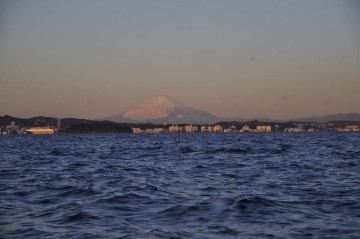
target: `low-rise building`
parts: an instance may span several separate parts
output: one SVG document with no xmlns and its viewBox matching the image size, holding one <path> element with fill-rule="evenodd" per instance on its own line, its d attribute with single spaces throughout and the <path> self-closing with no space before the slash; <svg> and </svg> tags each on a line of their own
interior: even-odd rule
<svg viewBox="0 0 360 239">
<path fill-rule="evenodd" d="M 208 126 L 207 128 L 207 132 L 223 132 L 223 127 L 220 125 L 216 125 L 214 126 Z"/>
<path fill-rule="evenodd" d="M 149 129 L 149 133 L 160 133 L 164 132 L 164 129 L 162 128 L 152 128 L 154 129 Z"/>
<path fill-rule="evenodd" d="M 186 125 L 185 128 L 185 132 L 189 133 L 193 132 L 197 132 L 198 131 L 198 127 L 196 126 L 190 125 Z"/>
<path fill-rule="evenodd" d="M 351 131 L 360 131 L 360 127 L 357 125 L 346 125 L 346 127 L 345 128 L 350 130 Z"/>
<path fill-rule="evenodd" d="M 132 132 L 135 133 L 160 133 L 164 132 L 164 129 L 162 128 L 151 128 L 143 130 L 142 130 L 139 128 L 132 128 Z"/>
<path fill-rule="evenodd" d="M 360 127 L 357 125 L 347 125 L 344 127 L 339 127 L 335 129 L 336 131 L 341 132 L 358 132 L 360 131 Z"/>
<path fill-rule="evenodd" d="M 233 125 L 231 125 L 228 129 L 224 129 L 223 132 L 239 132 L 235 126 Z"/>
<path fill-rule="evenodd" d="M 350 132 L 350 129 L 342 127 L 339 127 L 334 129 L 338 132 Z"/>
<path fill-rule="evenodd" d="M 251 128 L 247 125 L 246 124 L 241 128 L 240 132 L 251 132 Z"/>
<path fill-rule="evenodd" d="M 54 128 L 46 127 L 31 127 L 33 128 L 29 128 L 25 130 L 25 133 L 28 134 L 53 134 L 55 133 L 55 129 Z"/>
<path fill-rule="evenodd" d="M 205 126 L 201 126 L 200 131 L 203 132 L 207 132 L 207 127 Z"/>
<path fill-rule="evenodd" d="M 174 126 L 170 126 L 168 130 L 170 132 L 184 132 L 185 130 L 185 128 L 177 125 L 172 125 Z"/>
<path fill-rule="evenodd" d="M 135 133 L 141 133 L 142 132 L 140 128 L 132 128 L 132 132 Z"/>
<path fill-rule="evenodd" d="M 302 132 L 303 130 L 304 129 L 297 127 L 299 128 L 286 128 L 285 127 L 284 132 Z"/>
<path fill-rule="evenodd" d="M 269 126 L 259 125 L 261 126 L 257 126 L 255 130 L 252 131 L 254 132 L 272 132 L 272 127 L 268 125 Z"/>
</svg>

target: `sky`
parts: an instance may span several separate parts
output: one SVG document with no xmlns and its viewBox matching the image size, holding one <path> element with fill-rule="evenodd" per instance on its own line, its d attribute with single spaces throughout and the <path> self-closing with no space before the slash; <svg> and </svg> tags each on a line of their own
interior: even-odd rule
<svg viewBox="0 0 360 239">
<path fill-rule="evenodd" d="M 341 113 L 360 112 L 360 1 L 354 0 L 142 0 L 60 0 L 0 0 L 0 115 L 6 114 L 19 117 L 47 116 L 97 119 L 117 114 L 133 108 L 154 96 L 167 95 L 176 100 L 197 109 L 207 111 L 222 117 L 228 117 L 288 119 L 300 117 Z"/>
</svg>

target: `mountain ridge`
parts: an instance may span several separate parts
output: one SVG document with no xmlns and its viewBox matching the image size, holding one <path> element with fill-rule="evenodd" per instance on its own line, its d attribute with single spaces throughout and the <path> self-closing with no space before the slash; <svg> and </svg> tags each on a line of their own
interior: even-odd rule
<svg viewBox="0 0 360 239">
<path fill-rule="evenodd" d="M 321 116 L 315 116 L 309 117 L 297 118 L 296 121 L 309 122 L 319 122 L 338 121 L 360 121 L 360 113 L 336 113 L 338 114 L 333 114 Z"/>
</svg>

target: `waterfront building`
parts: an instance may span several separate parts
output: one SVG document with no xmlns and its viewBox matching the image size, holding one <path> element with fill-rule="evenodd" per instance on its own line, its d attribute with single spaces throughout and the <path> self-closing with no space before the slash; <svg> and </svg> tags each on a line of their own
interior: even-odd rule
<svg viewBox="0 0 360 239">
<path fill-rule="evenodd" d="M 231 125 L 228 129 L 224 129 L 223 132 L 238 132 L 235 126 L 233 125 Z"/>
<path fill-rule="evenodd" d="M 177 125 L 172 125 L 174 126 L 170 126 L 168 130 L 170 131 L 168 132 L 182 132 L 186 129 L 185 128 Z"/>
<path fill-rule="evenodd" d="M 141 133 L 142 132 L 140 128 L 132 128 L 132 132 L 135 133 Z"/>
<path fill-rule="evenodd" d="M 33 128 L 29 128 L 25 130 L 25 133 L 28 134 L 53 134 L 55 133 L 55 129 L 54 128 L 46 127 L 31 127 Z"/>
<path fill-rule="evenodd" d="M 207 132 L 207 127 L 205 126 L 201 126 L 200 131 L 203 132 Z"/>
<path fill-rule="evenodd" d="M 346 127 L 345 128 L 350 130 L 351 131 L 360 131 L 360 127 L 357 125 L 346 125 Z"/>
<path fill-rule="evenodd" d="M 217 125 L 213 126 L 212 127 L 210 126 L 208 127 L 208 131 L 211 132 L 223 132 L 223 127 L 220 125 Z"/>
<path fill-rule="evenodd" d="M 150 128 L 152 129 L 147 129 L 144 131 L 141 132 L 150 133 L 161 133 L 165 130 L 162 128 Z"/>
<path fill-rule="evenodd" d="M 350 132 L 350 129 L 342 127 L 339 127 L 335 129 L 337 132 Z"/>
<path fill-rule="evenodd" d="M 247 125 L 246 124 L 241 128 L 240 132 L 250 132 L 251 130 L 251 128 Z"/>
<path fill-rule="evenodd" d="M 272 131 L 272 127 L 268 125 L 269 126 L 259 125 L 261 126 L 257 126 L 255 130 L 252 131 L 254 132 L 270 132 Z"/>
<path fill-rule="evenodd" d="M 164 129 L 162 128 L 154 128 L 153 131 L 153 133 L 160 133 L 164 132 Z"/>
<path fill-rule="evenodd" d="M 284 132 L 302 132 L 303 130 L 303 129 L 299 127 L 297 128 L 286 128 L 285 127 Z"/>
<path fill-rule="evenodd" d="M 336 131 L 341 132 L 358 132 L 360 131 L 360 127 L 356 125 L 347 125 L 344 127 L 340 127 L 335 129 Z"/>
<path fill-rule="evenodd" d="M 141 133 L 160 133 L 164 132 L 164 129 L 162 128 L 151 128 L 143 130 L 142 130 L 139 128 L 132 128 L 132 132 L 136 134 Z"/>
<path fill-rule="evenodd" d="M 198 131 L 198 127 L 196 126 L 190 125 L 186 125 L 185 128 L 185 132 L 189 133 L 193 132 L 197 132 Z"/>
<path fill-rule="evenodd" d="M 220 125 L 215 125 L 213 128 L 214 132 L 223 132 L 223 127 Z"/>
</svg>

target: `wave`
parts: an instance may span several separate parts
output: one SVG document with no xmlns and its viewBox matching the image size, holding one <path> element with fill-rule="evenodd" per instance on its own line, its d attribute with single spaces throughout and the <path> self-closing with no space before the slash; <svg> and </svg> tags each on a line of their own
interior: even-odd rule
<svg viewBox="0 0 360 239">
<path fill-rule="evenodd" d="M 81 212 L 77 212 L 70 214 L 72 215 L 68 215 L 63 218 L 59 220 L 56 221 L 61 224 L 62 223 L 71 223 L 81 221 L 85 221 L 98 220 L 99 218 L 100 217 L 91 214 L 87 212 L 79 211 Z"/>
<path fill-rule="evenodd" d="M 343 134 L 321 133 L 296 135 L 275 134 L 200 134 L 118 135 L 55 135 L 51 137 L 3 137 L 0 141 L 0 147 L 7 149 L 2 151 L 0 163 L 0 238 L 213 238 L 360 238 L 359 203 L 360 194 L 359 153 L 360 143 L 359 134 Z"/>
</svg>

